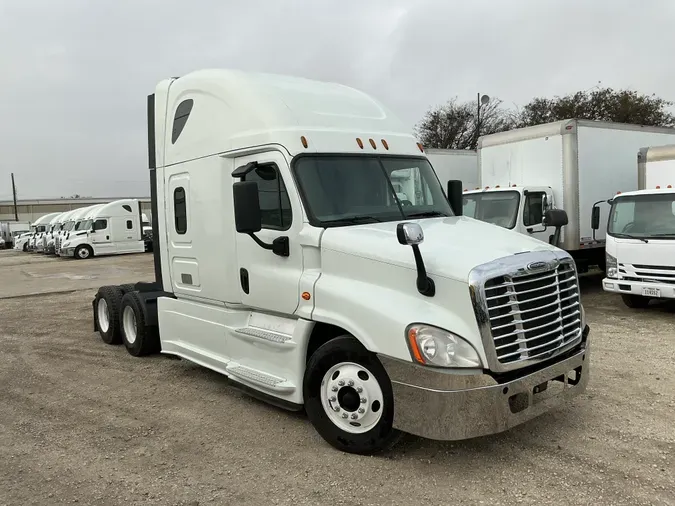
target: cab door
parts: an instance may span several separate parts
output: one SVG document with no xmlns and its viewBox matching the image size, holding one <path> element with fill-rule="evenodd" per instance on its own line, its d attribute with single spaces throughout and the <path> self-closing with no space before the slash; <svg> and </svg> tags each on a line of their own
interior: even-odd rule
<svg viewBox="0 0 675 506">
<path fill-rule="evenodd" d="M 105 218 L 99 218 L 94 221 L 89 237 L 96 255 L 109 253 L 114 251 L 114 244 L 111 237 L 111 224 L 109 219 Z"/>
<path fill-rule="evenodd" d="M 554 204 L 552 193 L 550 189 L 542 188 L 537 188 L 533 189 L 529 189 L 524 192 L 523 199 L 522 222 L 520 225 L 526 234 L 548 243 L 550 238 L 556 231 L 551 227 L 547 227 L 543 225 L 543 218 L 546 210 L 552 208 Z"/>
<path fill-rule="evenodd" d="M 290 169 L 285 157 L 278 151 L 241 157 L 235 160 L 235 167 L 243 166 L 251 162 L 257 162 L 259 166 L 244 176 L 241 180 L 257 182 L 259 200 L 262 213 L 262 230 L 255 235 L 263 242 L 270 244 L 277 238 L 288 237 L 289 256 L 280 256 L 258 245 L 250 235 L 235 233 L 239 271 L 239 286 L 242 303 L 250 307 L 258 308 L 264 311 L 290 315 L 297 309 L 299 302 L 299 284 L 303 269 L 302 248 L 300 244 L 299 235 L 303 225 L 303 217 L 299 198 L 291 177 Z"/>
</svg>

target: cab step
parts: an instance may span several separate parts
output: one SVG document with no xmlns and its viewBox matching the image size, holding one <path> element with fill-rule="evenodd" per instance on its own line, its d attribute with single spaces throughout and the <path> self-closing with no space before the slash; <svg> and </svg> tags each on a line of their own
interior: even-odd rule
<svg viewBox="0 0 675 506">
<path fill-rule="evenodd" d="M 259 387 L 277 392 L 290 393 L 296 391 L 296 386 L 288 380 L 245 366 L 235 363 L 230 363 L 225 367 L 225 372 L 230 375 L 235 379 L 259 386 Z"/>
</svg>

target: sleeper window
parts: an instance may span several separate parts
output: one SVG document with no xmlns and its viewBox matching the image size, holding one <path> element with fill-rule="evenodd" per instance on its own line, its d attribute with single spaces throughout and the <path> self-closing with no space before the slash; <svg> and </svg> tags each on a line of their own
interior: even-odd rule
<svg viewBox="0 0 675 506">
<path fill-rule="evenodd" d="M 126 228 L 130 230 L 133 229 L 133 222 L 131 220 L 127 220 L 126 223 Z"/>
<path fill-rule="evenodd" d="M 258 192 L 262 218 L 262 226 L 265 228 L 283 230 L 290 228 L 292 217 L 290 201 L 282 178 L 276 165 L 270 164 L 262 165 L 252 171 L 245 176 L 245 181 L 255 181 L 258 185 Z"/>
<path fill-rule="evenodd" d="M 175 229 L 178 234 L 185 234 L 187 231 L 187 220 L 186 197 L 186 193 L 184 187 L 179 187 L 174 190 L 174 211 Z"/>
</svg>

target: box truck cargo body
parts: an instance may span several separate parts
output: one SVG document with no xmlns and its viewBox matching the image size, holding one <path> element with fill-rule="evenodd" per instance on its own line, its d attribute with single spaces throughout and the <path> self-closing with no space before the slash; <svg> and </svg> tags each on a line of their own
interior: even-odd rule
<svg viewBox="0 0 675 506">
<path fill-rule="evenodd" d="M 461 181 L 465 190 L 474 190 L 479 185 L 478 168 L 477 150 L 443 149 L 427 148 L 425 150 L 427 157 L 444 188 L 449 180 L 457 180 Z"/>
<path fill-rule="evenodd" d="M 635 165 L 635 154 L 641 147 L 671 144 L 675 141 L 675 129 L 571 119 L 484 136 L 479 139 L 478 155 L 480 190 L 466 193 L 464 202 L 466 214 L 545 241 L 551 241 L 551 230 L 543 222 L 543 214 L 547 208 L 561 208 L 567 212 L 569 223 L 563 228 L 558 246 L 571 253 L 581 271 L 593 264 L 603 268 L 606 225 L 609 208 L 606 204 L 601 207 L 601 226 L 595 231 L 591 226 L 592 209 L 596 203 L 606 201 L 619 192 L 637 190 L 638 183 Z"/>
<path fill-rule="evenodd" d="M 630 308 L 642 308 L 647 306 L 651 299 L 675 299 L 675 144 L 667 146 L 647 147 L 638 152 L 637 171 L 639 190 L 620 194 L 611 199 L 611 206 L 607 228 L 606 253 L 607 275 L 603 282 L 604 291 L 620 293 L 624 302 Z"/>
</svg>

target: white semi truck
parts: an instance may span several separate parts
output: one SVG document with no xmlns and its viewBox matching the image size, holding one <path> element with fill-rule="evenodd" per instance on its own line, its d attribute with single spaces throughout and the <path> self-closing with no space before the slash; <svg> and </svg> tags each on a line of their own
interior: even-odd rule
<svg viewBox="0 0 675 506">
<path fill-rule="evenodd" d="M 402 431 L 437 440 L 464 439 L 503 431 L 550 410 L 585 390 L 589 376 L 590 341 L 572 256 L 544 242 L 461 216 L 462 182 L 451 181 L 447 197 L 421 146 L 382 104 L 362 92 L 340 85 L 290 77 L 225 70 L 205 70 L 161 81 L 148 99 L 149 159 L 153 233 L 154 281 L 99 288 L 92 302 L 94 326 L 106 344 L 123 344 L 133 357 L 159 352 L 182 358 L 221 373 L 245 391 L 288 409 L 304 410 L 321 437 L 345 452 L 370 453 L 391 446 Z M 422 191 L 404 205 L 391 183 L 401 173 L 411 173 L 421 181 Z M 561 224 L 563 212 L 551 211 L 548 218 Z"/>
<path fill-rule="evenodd" d="M 561 208 L 567 212 L 569 222 L 562 231 L 558 245 L 572 255 L 581 273 L 596 265 L 604 271 L 606 221 L 608 206 L 604 206 L 601 211 L 605 217 L 599 229 L 595 230 L 591 227 L 592 208 L 599 202 L 604 202 L 615 193 L 636 190 L 635 154 L 641 147 L 671 144 L 675 141 L 675 129 L 571 119 L 480 137 L 478 149 L 480 190 L 466 192 L 464 198 L 464 214 L 548 242 L 552 240 L 552 230 L 543 220 L 545 211 L 550 208 Z"/>
<path fill-rule="evenodd" d="M 61 233 L 56 236 L 55 241 L 55 252 L 57 256 L 61 256 L 61 247 L 64 241 L 72 234 L 77 234 L 79 233 L 86 234 L 86 231 L 80 231 L 79 228 L 83 225 L 85 216 L 86 216 L 102 206 L 104 204 L 96 204 L 76 209 L 68 216 L 63 226 Z"/>
<path fill-rule="evenodd" d="M 607 275 L 603 282 L 603 290 L 621 294 L 624 303 L 631 308 L 645 308 L 652 299 L 675 299 L 675 144 L 667 146 L 647 147 L 638 152 L 637 177 L 639 190 L 616 195 L 609 202 L 611 206 L 607 227 L 606 257 Z M 596 210 L 594 226 L 598 226 L 599 214 Z"/>
<path fill-rule="evenodd" d="M 35 251 L 37 246 L 46 232 L 52 219 L 61 214 L 61 213 L 56 212 L 54 213 L 50 213 L 37 218 L 31 225 L 31 230 L 33 233 L 28 242 L 27 251 Z"/>
<path fill-rule="evenodd" d="M 137 199 L 122 199 L 105 204 L 91 212 L 86 218 L 80 229 L 61 244 L 61 256 L 85 259 L 94 256 L 135 253 L 141 253 L 145 251 L 145 246 L 142 229 L 142 215 L 140 203 Z"/>
<path fill-rule="evenodd" d="M 426 148 L 425 152 L 429 161 L 433 167 L 442 185 L 446 185 L 449 180 L 457 180 L 462 181 L 465 191 L 474 190 L 479 186 L 478 163 L 477 150 L 443 149 L 435 149 Z"/>
</svg>

